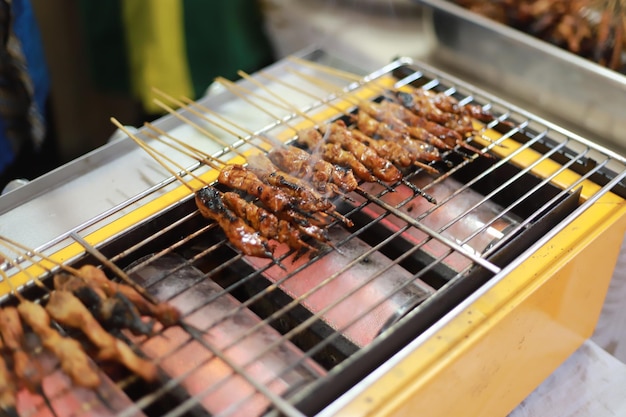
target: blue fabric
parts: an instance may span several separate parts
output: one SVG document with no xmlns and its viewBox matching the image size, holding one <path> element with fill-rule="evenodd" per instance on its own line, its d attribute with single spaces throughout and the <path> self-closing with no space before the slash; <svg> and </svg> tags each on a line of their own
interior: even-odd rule
<svg viewBox="0 0 626 417">
<path fill-rule="evenodd" d="M 40 114 L 45 115 L 45 103 L 50 91 L 50 81 L 39 30 L 30 1 L 31 0 L 12 0 L 13 27 L 13 31 L 21 43 L 22 49 L 34 89 L 34 100 Z M 14 160 L 15 156 L 10 144 L 5 135 L 5 126 L 3 121 L 0 117 L 0 173 L 4 171 L 10 163 Z"/>
</svg>

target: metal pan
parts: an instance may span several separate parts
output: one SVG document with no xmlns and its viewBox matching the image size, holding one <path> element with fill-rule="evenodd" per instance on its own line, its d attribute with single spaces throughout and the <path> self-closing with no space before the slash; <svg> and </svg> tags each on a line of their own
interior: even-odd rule
<svg viewBox="0 0 626 417">
<path fill-rule="evenodd" d="M 425 37 L 429 43 L 424 56 L 419 58 L 501 97 L 620 153 L 626 153 L 626 76 L 514 29 L 488 19 L 445 0 L 416 0 L 423 8 Z"/>
</svg>

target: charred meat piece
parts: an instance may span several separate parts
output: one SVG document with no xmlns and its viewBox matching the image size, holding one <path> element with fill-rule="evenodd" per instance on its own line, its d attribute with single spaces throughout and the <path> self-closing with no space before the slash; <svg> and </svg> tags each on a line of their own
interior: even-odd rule
<svg viewBox="0 0 626 417">
<path fill-rule="evenodd" d="M 358 178 L 364 181 L 371 182 L 376 182 L 377 178 L 351 153 L 344 150 L 340 144 L 334 143 L 326 143 L 321 133 L 315 128 L 301 130 L 298 134 L 297 142 L 306 146 L 310 149 L 312 153 L 320 152 L 323 159 L 331 163 L 351 169 Z"/>
<path fill-rule="evenodd" d="M 109 296 L 93 282 L 88 282 L 84 278 L 66 273 L 60 273 L 54 276 L 54 285 L 55 289 L 69 291 L 78 297 L 100 323 L 108 330 L 114 330 L 129 329 L 133 334 L 140 335 L 151 335 L 153 332 L 153 322 L 146 322 L 142 320 L 138 310 L 124 294 L 117 292 Z"/>
<path fill-rule="evenodd" d="M 132 287 L 126 284 L 115 282 L 109 279 L 101 269 L 91 265 L 84 265 L 79 270 L 80 276 L 94 287 L 103 291 L 103 293 L 110 297 L 116 294 L 121 294 L 131 302 L 136 307 L 140 314 L 148 316 L 157 320 L 165 327 L 169 327 L 178 323 L 180 319 L 180 311 L 175 307 L 166 302 L 152 303 L 143 296 Z"/>
<path fill-rule="evenodd" d="M 195 198 L 196 204 L 200 212 L 204 217 L 216 221 L 226 235 L 230 243 L 245 255 L 267 258 L 272 258 L 272 251 L 266 237 L 262 236 L 242 219 L 226 206 L 219 192 L 212 187 L 204 187 L 195 192 Z"/>
<path fill-rule="evenodd" d="M 121 340 L 114 337 L 103 328 L 76 296 L 70 292 L 56 290 L 51 293 L 48 303 L 45 308 L 50 317 L 62 325 L 79 330 L 98 348 L 98 357 L 103 360 L 111 360 L 121 364 L 140 377 L 149 382 L 155 380 L 157 375 L 157 369 L 154 363 L 140 357 L 126 344 Z"/>
<path fill-rule="evenodd" d="M 335 209 L 334 205 L 326 198 L 321 195 L 306 182 L 296 177 L 278 169 L 266 155 L 256 154 L 248 157 L 248 168 L 260 178 L 269 184 L 282 188 L 293 197 L 303 202 L 300 206 L 310 212 L 333 210 Z"/>
<path fill-rule="evenodd" d="M 275 164 L 282 169 L 296 176 L 309 180 L 318 191 L 328 197 L 331 197 L 342 192 L 348 192 L 353 191 L 358 187 L 358 183 L 352 171 L 332 164 L 316 155 L 311 154 L 302 149 L 292 146 L 286 146 L 274 149 L 268 153 L 268 158 Z"/>
<path fill-rule="evenodd" d="M 280 219 L 273 214 L 262 208 L 242 198 L 237 194 L 233 192 L 225 192 L 222 197 L 227 206 L 231 209 L 239 216 L 244 219 L 256 230 L 263 236 L 269 239 L 273 239 L 281 243 L 285 243 L 291 248 L 296 250 L 309 249 L 315 249 L 302 240 L 302 236 L 298 228 L 288 221 Z"/>
<path fill-rule="evenodd" d="M 100 383 L 100 379 L 97 373 L 79 342 L 73 339 L 61 336 L 58 332 L 50 326 L 50 317 L 44 308 L 40 305 L 30 301 L 24 300 L 18 305 L 17 309 L 23 322 L 27 324 L 40 339 L 43 347 L 49 350 L 59 360 L 62 370 L 71 378 L 72 382 L 78 386 L 89 388 L 96 388 Z"/>
<path fill-rule="evenodd" d="M 340 120 L 321 127 L 321 130 L 324 135 L 327 142 L 338 144 L 351 153 L 381 181 L 392 183 L 398 181 L 402 178 L 402 173 L 388 160 L 380 156 L 372 149 L 353 137 L 351 131 L 347 129 L 346 124 Z"/>
</svg>

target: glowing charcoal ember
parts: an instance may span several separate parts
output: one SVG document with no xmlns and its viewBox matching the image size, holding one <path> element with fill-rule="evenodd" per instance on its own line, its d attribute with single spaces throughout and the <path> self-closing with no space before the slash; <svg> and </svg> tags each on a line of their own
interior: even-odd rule
<svg viewBox="0 0 626 417">
<path fill-rule="evenodd" d="M 266 348 L 280 339 L 281 335 L 249 310 L 241 306 L 240 302 L 231 296 L 223 293 L 223 289 L 200 271 L 192 267 L 184 267 L 169 275 L 159 282 L 157 294 L 159 298 L 183 288 L 189 288 L 173 298 L 170 303 L 180 309 L 186 323 L 202 332 L 203 341 L 192 339 L 190 334 L 182 328 L 177 326 L 166 329 L 162 336 L 155 336 L 147 340 L 140 348 L 150 357 L 161 358 L 159 365 L 171 378 L 180 378 L 180 384 L 212 414 L 219 414 L 236 405 L 236 410 L 231 416 L 260 416 L 271 404 L 270 400 L 258 392 L 244 376 L 236 374 L 230 364 L 244 369 L 246 375 L 253 379 L 276 395 L 281 395 L 295 387 L 306 385 L 325 373 L 323 369 L 313 362 L 305 358 L 302 352 L 288 341 L 281 341 L 280 346 L 263 353 Z M 149 267 L 133 275 L 149 280 L 151 272 L 164 277 L 163 269 Z M 224 361 L 212 353 L 212 349 L 224 354 Z"/>
<path fill-rule="evenodd" d="M 125 393 L 101 372 L 101 384 L 97 388 L 98 394 L 93 390 L 72 385 L 71 381 L 62 371 L 58 370 L 44 377 L 43 390 L 53 409 L 54 413 L 49 409 L 42 397 L 23 389 L 18 394 L 17 408 L 19 415 L 37 417 L 73 416 L 90 417 L 101 417 L 114 416 L 135 406 Z M 145 416 L 140 409 L 124 415 L 135 417 Z"/>
<path fill-rule="evenodd" d="M 293 262 L 289 258 L 283 262 L 286 270 L 273 266 L 263 273 L 271 281 L 278 284 L 282 290 L 293 298 L 301 300 L 301 304 L 331 327 L 340 332 L 348 339 L 358 346 L 365 346 L 373 340 L 389 321 L 408 305 L 424 299 L 435 291 L 421 280 L 413 278 L 411 273 L 377 251 L 367 254 L 373 248 L 357 238 L 353 237 L 339 247 L 341 252 L 332 251 L 294 274 L 297 268 L 307 263 L 307 259 L 300 259 Z M 330 228 L 331 241 L 337 243 L 350 235 L 341 228 Z M 256 267 L 267 265 L 267 261 L 246 257 L 247 262 Z M 285 247 L 277 247 L 275 254 L 280 256 Z M 353 260 L 368 254 L 355 264 Z M 400 289 L 407 281 L 412 283 Z M 290 277 L 281 282 L 286 276 Z"/>
</svg>

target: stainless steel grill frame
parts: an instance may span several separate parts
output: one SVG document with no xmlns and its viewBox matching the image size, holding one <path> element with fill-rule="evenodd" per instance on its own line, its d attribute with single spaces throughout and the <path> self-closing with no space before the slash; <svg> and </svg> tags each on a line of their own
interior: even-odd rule
<svg viewBox="0 0 626 417">
<path fill-rule="evenodd" d="M 371 246 L 295 299 L 282 294 L 281 285 L 299 272 L 317 263 L 334 250 L 329 248 L 272 283 L 266 279 L 269 270 L 278 268 L 273 262 L 251 263 L 229 248 L 227 241 L 221 239 L 215 225 L 205 222 L 194 208 L 191 196 L 183 197 L 125 229 L 91 245 L 86 242 L 102 220 L 156 193 L 166 194 L 176 187 L 176 178 L 166 178 L 143 193 L 38 248 L 38 252 L 53 253 L 61 246 L 77 245 L 87 248 L 65 262 L 75 265 L 99 262 L 93 253 L 101 253 L 132 275 L 159 258 L 182 252 L 187 253 L 183 262 L 169 273 L 194 265 L 204 273 L 204 278 L 219 282 L 223 290 L 203 300 L 202 304 L 185 313 L 186 317 L 226 295 L 239 299 L 239 304 L 220 319 L 227 320 L 242 311 L 262 311 L 265 298 L 281 293 L 280 301 L 272 300 L 274 311 L 259 313 L 259 320 L 229 344 L 218 348 L 205 338 L 207 331 L 191 324 L 183 328 L 185 336 L 205 350 L 209 361 L 220 361 L 229 367 L 233 378 L 243 378 L 244 385 L 253 388 L 249 398 L 259 395 L 266 413 L 293 416 L 330 413 L 350 398 L 376 374 L 387 368 L 404 346 L 415 346 L 434 334 L 452 316 L 477 299 L 489 288 L 504 277 L 608 192 L 624 196 L 625 159 L 614 153 L 423 64 L 402 58 L 346 87 L 346 94 L 357 94 L 367 87 L 368 82 L 394 74 L 398 86 L 409 83 L 435 89 L 459 97 L 462 103 L 475 101 L 499 116 L 484 129 L 499 130 L 501 137 L 486 147 L 494 150 L 503 140 L 514 139 L 521 147 L 502 159 L 489 160 L 457 150 L 448 155 L 456 163 L 448 171 L 451 176 L 469 171 L 460 190 L 437 204 L 443 205 L 465 190 L 506 169 L 513 169 L 505 180 L 491 188 L 471 210 L 506 193 L 518 183 L 534 177 L 535 182 L 507 204 L 502 211 L 463 240 L 455 242 L 443 232 L 468 214 L 462 213 L 437 230 L 424 224 L 430 210 L 415 217 L 402 208 L 420 196 L 414 193 L 406 201 L 393 205 L 386 201 L 389 189 L 375 193 L 360 190 L 356 193 L 364 199 L 362 204 L 339 204 L 347 217 L 362 213 L 365 206 L 374 205 L 382 209 L 383 213 L 360 225 L 334 244 L 339 248 L 374 232 L 384 218 L 394 216 L 405 225 L 365 244 Z M 433 283 L 434 292 L 420 299 L 384 326 L 378 337 L 365 346 L 357 346 L 344 336 L 345 328 L 334 329 L 323 320 L 324 314 L 418 253 L 432 240 L 449 248 L 445 254 L 428 259 L 401 285 L 371 305 L 372 311 L 409 286 L 429 281 L 428 276 L 444 265 L 448 273 L 442 282 Z M 207 412 L 201 405 L 203 398 L 230 381 L 225 378 L 195 395 L 182 395 L 184 383 L 197 368 L 171 378 L 164 375 L 162 383 L 150 387 L 132 376 L 112 377 L 135 403 L 117 414 L 129 417 L 141 409 L 149 415 L 201 415 Z M 313 313 L 301 307 L 303 301 L 353 267 L 382 252 L 386 260 L 357 287 Z M 540 194 L 545 194 L 524 219 L 484 253 L 475 253 L 464 246 L 474 237 Z M 285 397 L 272 391 L 269 385 L 310 361 L 319 363 L 320 352 L 329 351 L 346 357 L 317 366 L 325 369 L 318 379 Z M 293 343 L 301 350 L 300 360 L 276 369 L 271 380 L 257 380 L 249 370 L 268 355 Z M 241 364 L 228 355 L 228 350 L 263 328 L 276 328 L 276 339 L 258 351 L 255 357 Z M 383 251 L 411 228 L 428 235 L 424 241 L 391 258 Z M 297 114 L 285 114 L 283 119 L 269 125 L 256 135 L 284 136 L 284 122 L 295 124 L 303 121 Z M 532 148 L 541 156 L 529 166 L 518 168 L 510 163 L 520 153 Z M 327 111 L 326 103 L 343 101 L 338 93 L 304 108 L 309 115 Z M 561 166 L 543 179 L 533 176 L 534 168 L 551 159 Z M 578 171 L 580 178 L 562 190 L 552 184 L 565 171 Z M 266 149 L 266 144 L 257 139 L 235 140 L 232 147 L 243 150 Z M 471 262 L 468 267 L 455 271 L 444 263 L 451 254 L 460 255 Z M 31 297 L 45 299 L 45 293 L 30 283 L 19 290 Z M 598 184 L 598 189 L 581 199 L 580 189 L 587 180 Z M 319 338 L 315 343 L 297 338 L 312 329 Z M 201 283 L 203 278 L 199 275 L 196 280 L 177 290 L 179 294 Z M 208 173 L 206 167 L 191 163 L 189 170 L 202 174 Z M 225 148 L 214 155 L 228 160 L 234 154 Z M 224 409 L 220 415 L 237 415 L 237 407 Z M 159 280 L 146 286 L 149 291 L 159 292 Z M 155 359 L 159 363 L 181 351 L 175 351 Z M 145 341 L 131 338 L 135 347 L 140 350 Z M 364 317 L 352 317 L 345 326 L 351 326 Z M 288 253 L 276 260 L 288 266 Z M 31 261 L 18 259 L 22 268 L 28 267 Z M 421 187 L 426 194 L 436 183 Z M 234 277 L 223 276 L 233 271 L 241 272 Z M 510 246 L 519 246 L 525 250 L 510 251 Z M 301 320 L 294 323 L 291 314 L 297 314 Z M 407 180 L 423 174 L 410 173 Z M 168 298 L 176 297 L 171 289 Z"/>
</svg>

